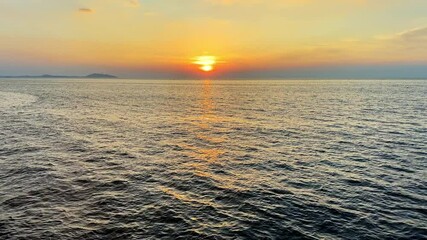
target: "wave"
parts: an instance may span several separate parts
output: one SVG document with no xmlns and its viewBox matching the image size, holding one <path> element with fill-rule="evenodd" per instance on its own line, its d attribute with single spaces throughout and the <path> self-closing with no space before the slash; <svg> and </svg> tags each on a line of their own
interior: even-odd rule
<svg viewBox="0 0 427 240">
<path fill-rule="evenodd" d="M 23 106 L 36 102 L 38 98 L 36 96 L 28 94 L 9 92 L 4 92 L 0 91 L 0 109 L 6 109 Z"/>
</svg>

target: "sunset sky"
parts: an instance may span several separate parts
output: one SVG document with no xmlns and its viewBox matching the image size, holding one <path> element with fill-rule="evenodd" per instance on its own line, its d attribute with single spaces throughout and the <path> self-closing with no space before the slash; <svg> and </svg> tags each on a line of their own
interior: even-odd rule
<svg viewBox="0 0 427 240">
<path fill-rule="evenodd" d="M 84 74 L 99 72 L 114 74 L 122 77 L 171 78 L 199 77 L 203 75 L 196 63 L 198 56 L 214 56 L 216 60 L 215 69 L 210 74 L 219 78 L 334 77 L 364 78 L 369 77 L 427 77 L 427 0 L 139 0 L 0 0 L 0 75 L 45 74 Z"/>
</svg>

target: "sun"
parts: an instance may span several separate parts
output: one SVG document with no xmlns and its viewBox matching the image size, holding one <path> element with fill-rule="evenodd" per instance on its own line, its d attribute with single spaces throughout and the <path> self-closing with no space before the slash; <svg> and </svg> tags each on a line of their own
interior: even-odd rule
<svg viewBox="0 0 427 240">
<path fill-rule="evenodd" d="M 213 70 L 214 69 L 212 65 L 204 65 L 200 67 L 201 70 L 207 72 L 209 72 Z"/>
<path fill-rule="evenodd" d="M 216 68 L 214 67 L 217 62 L 217 58 L 214 56 L 199 56 L 194 59 L 193 64 L 199 65 L 199 69 L 205 72 L 210 72 L 214 70 Z"/>
</svg>

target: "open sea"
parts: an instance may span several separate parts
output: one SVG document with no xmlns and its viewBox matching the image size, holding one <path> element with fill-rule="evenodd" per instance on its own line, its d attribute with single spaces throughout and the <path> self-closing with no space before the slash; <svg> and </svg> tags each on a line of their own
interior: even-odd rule
<svg viewBox="0 0 427 240">
<path fill-rule="evenodd" d="M 286 80 L 264 81 L 186 80 L 180 81 L 152 80 L 22 79 L 0 79 L 0 239 L 284 239 L 427 239 L 427 80 Z"/>
</svg>

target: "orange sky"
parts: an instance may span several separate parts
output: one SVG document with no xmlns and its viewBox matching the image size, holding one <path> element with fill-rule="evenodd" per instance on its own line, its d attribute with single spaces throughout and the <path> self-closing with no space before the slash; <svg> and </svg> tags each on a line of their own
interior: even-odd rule
<svg viewBox="0 0 427 240">
<path fill-rule="evenodd" d="M 234 72 L 273 71 L 338 66 L 381 65 L 424 65 L 427 60 L 427 0 L 272 0 L 268 1 L 254 0 L 98 0 L 2 0 L 0 6 L 0 75 L 27 73 L 84 73 L 94 71 L 110 72 L 127 76 L 162 76 L 166 77 L 200 75 L 200 66 L 193 63 L 196 56 L 216 56 L 218 62 L 212 75 L 219 75 Z"/>
</svg>

